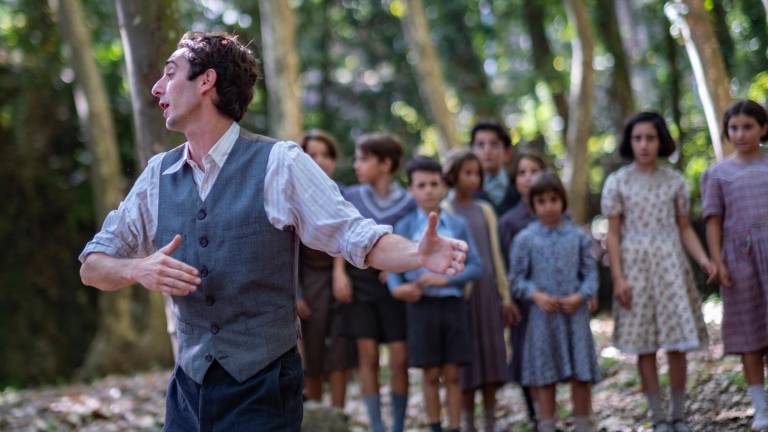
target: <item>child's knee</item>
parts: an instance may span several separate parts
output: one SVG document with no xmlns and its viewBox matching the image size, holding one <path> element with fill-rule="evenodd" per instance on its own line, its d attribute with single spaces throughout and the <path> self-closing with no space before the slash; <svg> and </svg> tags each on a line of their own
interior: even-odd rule
<svg viewBox="0 0 768 432">
<path fill-rule="evenodd" d="M 359 350 L 358 355 L 359 359 L 358 359 L 360 367 L 366 369 L 378 369 L 379 357 L 377 351 L 369 349 L 362 349 L 364 350 Z"/>
<path fill-rule="evenodd" d="M 454 385 L 458 386 L 460 381 L 460 377 L 459 372 L 457 367 L 453 367 L 451 368 L 444 368 L 442 373 L 444 381 L 446 385 Z"/>
<path fill-rule="evenodd" d="M 429 368 L 423 370 L 423 376 L 424 384 L 426 385 L 435 387 L 439 385 L 440 381 L 440 368 Z"/>
</svg>

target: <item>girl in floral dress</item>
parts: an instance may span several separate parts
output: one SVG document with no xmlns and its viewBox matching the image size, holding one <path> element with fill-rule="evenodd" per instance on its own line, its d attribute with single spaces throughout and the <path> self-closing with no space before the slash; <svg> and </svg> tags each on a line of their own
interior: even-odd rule
<svg viewBox="0 0 768 432">
<path fill-rule="evenodd" d="M 601 204 L 603 213 L 609 219 L 608 247 L 614 291 L 614 345 L 623 352 L 638 355 L 638 365 L 642 386 L 654 424 L 654 431 L 688 431 L 685 414 L 686 352 L 704 348 L 707 343 L 706 328 L 701 314 L 699 297 L 685 252 L 686 249 L 713 281 L 716 275 L 715 265 L 710 261 L 689 222 L 689 203 L 687 183 L 679 172 L 658 163 L 658 158 L 670 156 L 676 147 L 662 116 L 654 112 L 641 112 L 627 120 L 619 153 L 634 162 L 610 175 L 604 185 Z M 671 393 L 670 418 L 662 408 L 656 356 L 657 350 L 665 350 L 668 358 Z"/>
</svg>

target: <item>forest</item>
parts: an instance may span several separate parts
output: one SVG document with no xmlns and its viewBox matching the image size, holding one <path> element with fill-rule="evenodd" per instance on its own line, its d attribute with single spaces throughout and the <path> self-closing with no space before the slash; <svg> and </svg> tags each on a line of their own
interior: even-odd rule
<svg viewBox="0 0 768 432">
<path fill-rule="evenodd" d="M 151 87 L 161 75 L 164 61 L 185 30 L 224 31 L 238 34 L 261 58 L 264 75 L 241 125 L 253 132 L 296 141 L 306 129 L 322 128 L 338 138 L 341 148 L 337 178 L 347 184 L 355 183 L 352 165 L 355 138 L 368 131 L 393 132 L 406 143 L 406 158 L 419 153 L 443 158 L 452 148 L 467 147 L 471 125 L 479 119 L 493 118 L 509 127 L 515 149 L 532 148 L 544 154 L 565 180 L 574 221 L 591 225 L 598 236 L 605 224 L 600 215 L 600 194 L 605 178 L 624 163 L 616 151 L 625 119 L 638 110 L 655 110 L 665 117 L 680 148 L 668 161 L 683 173 L 691 189 L 692 219 L 701 232 L 699 178 L 706 168 L 733 150 L 722 137 L 722 113 L 734 100 L 750 98 L 764 105 L 768 99 L 768 3 L 764 0 L 218 0 L 0 0 L 0 137 L 5 153 L 0 159 L 0 193 L 7 199 L 0 209 L 0 237 L 5 245 L 0 256 L 0 389 L 71 383 L 111 375 L 169 368 L 174 363 L 161 298 L 138 287 L 107 295 L 80 283 L 78 254 L 100 226 L 106 213 L 118 204 L 152 155 L 180 144 L 185 137 L 166 131 Z M 706 295 L 716 294 L 716 287 L 701 285 Z M 602 310 L 610 308 L 610 301 L 600 301 Z"/>
</svg>

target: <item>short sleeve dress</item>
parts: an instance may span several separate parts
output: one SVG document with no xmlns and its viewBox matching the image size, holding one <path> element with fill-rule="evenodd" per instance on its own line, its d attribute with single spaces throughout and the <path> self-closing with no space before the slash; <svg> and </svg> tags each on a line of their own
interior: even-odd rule
<svg viewBox="0 0 768 432">
<path fill-rule="evenodd" d="M 602 214 L 607 217 L 620 215 L 622 219 L 621 249 L 621 263 L 624 276 L 632 294 L 632 308 L 627 310 L 614 300 L 613 312 L 615 325 L 613 339 L 614 345 L 623 352 L 635 354 L 649 354 L 661 349 L 669 351 L 690 351 L 703 348 L 707 343 L 707 334 L 700 307 L 700 298 L 694 282 L 693 275 L 679 235 L 677 216 L 689 214 L 688 187 L 682 175 L 669 167 L 661 166 L 651 172 L 640 171 L 634 163 L 620 169 L 609 176 L 604 185 L 601 201 Z"/>
<path fill-rule="evenodd" d="M 512 246 L 510 272 L 517 297 L 529 298 L 535 288 L 559 299 L 579 292 L 587 300 L 597 293 L 598 285 L 596 264 L 591 254 L 591 239 L 583 233 L 571 221 L 565 221 L 554 229 L 538 222 L 533 222 L 516 236 Z M 522 353 L 521 384 L 528 386 L 543 386 L 574 379 L 580 381 L 596 383 L 601 379 L 595 346 L 590 327 L 590 316 L 588 302 L 584 301 L 575 313 L 569 315 L 561 312 L 547 313 L 534 303 L 530 307 Z"/>
<path fill-rule="evenodd" d="M 703 217 L 718 215 L 723 218 L 723 234 L 722 257 L 732 280 L 732 287 L 720 287 L 724 310 L 722 330 L 725 353 L 733 354 L 757 351 L 768 347 L 768 155 L 764 154 L 761 159 L 750 162 L 742 162 L 735 159 L 727 159 L 712 166 L 702 177 Z"/>
</svg>

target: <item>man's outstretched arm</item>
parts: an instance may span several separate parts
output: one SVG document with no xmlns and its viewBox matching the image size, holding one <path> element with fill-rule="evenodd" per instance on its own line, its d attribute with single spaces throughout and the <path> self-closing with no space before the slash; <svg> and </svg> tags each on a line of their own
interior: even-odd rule
<svg viewBox="0 0 768 432">
<path fill-rule="evenodd" d="M 468 249 L 467 243 L 463 241 L 439 236 L 436 231 L 438 217 L 437 213 L 430 213 L 427 229 L 421 241 L 416 243 L 398 235 L 392 234 L 382 235 L 366 257 L 366 265 L 385 271 L 400 273 L 423 267 L 434 273 L 452 276 L 463 271 Z"/>
</svg>

